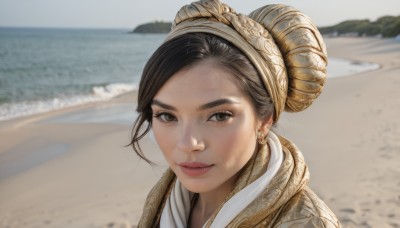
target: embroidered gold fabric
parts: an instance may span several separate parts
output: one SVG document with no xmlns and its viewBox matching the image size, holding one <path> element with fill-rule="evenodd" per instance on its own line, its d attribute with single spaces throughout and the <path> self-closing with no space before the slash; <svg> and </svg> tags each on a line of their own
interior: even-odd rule
<svg viewBox="0 0 400 228">
<path fill-rule="evenodd" d="M 335 216 L 325 204 L 306 186 L 309 179 L 309 172 L 302 155 L 295 145 L 283 137 L 279 137 L 283 148 L 284 158 L 282 165 L 277 174 L 262 194 L 258 197 L 238 215 L 232 220 L 228 227 L 291 227 L 291 225 L 297 225 L 301 227 L 341 227 Z M 159 220 L 163 206 L 172 188 L 174 182 L 176 178 L 172 171 L 168 169 L 160 180 L 153 188 L 147 197 L 143 213 L 140 221 L 137 227 L 159 227 Z M 264 173 L 268 163 L 269 155 L 268 147 L 266 146 L 259 150 L 244 168 L 232 192 L 227 199 L 259 177 Z M 206 228 L 210 226 L 217 212 L 210 219 L 206 225 Z"/>
<path fill-rule="evenodd" d="M 308 108 L 319 95 L 323 87 L 326 77 L 327 55 L 324 43 L 319 32 L 308 17 L 295 9 L 284 5 L 267 5 L 256 10 L 248 16 L 237 13 L 227 5 L 217 0 L 202 0 L 182 7 L 177 14 L 167 40 L 172 39 L 182 34 L 200 32 L 213 34 L 224 38 L 243 51 L 253 64 L 261 76 L 265 86 L 275 105 L 274 121 L 278 121 L 281 111 L 298 112 Z"/>
</svg>

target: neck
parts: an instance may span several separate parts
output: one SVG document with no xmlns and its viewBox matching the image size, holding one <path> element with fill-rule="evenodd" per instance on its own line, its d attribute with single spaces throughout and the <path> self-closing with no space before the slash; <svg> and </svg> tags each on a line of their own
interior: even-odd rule
<svg viewBox="0 0 400 228">
<path fill-rule="evenodd" d="M 197 202 L 195 205 L 195 207 L 199 213 L 202 218 L 206 220 L 217 210 L 220 204 L 224 201 L 227 194 L 217 194 L 209 192 L 207 193 L 203 193 L 199 194 L 199 197 Z"/>
<path fill-rule="evenodd" d="M 206 193 L 202 193 L 198 194 L 197 198 L 191 210 L 191 214 L 189 223 L 191 228 L 203 227 L 203 225 L 207 223 L 208 219 L 217 211 L 220 205 L 224 202 L 225 198 L 222 196 L 218 196 L 210 192 Z"/>
<path fill-rule="evenodd" d="M 223 185 L 219 187 L 219 188 L 209 192 L 205 192 L 199 193 L 198 198 L 194 204 L 191 213 L 191 220 L 190 218 L 191 227 L 202 227 L 206 223 L 208 219 L 212 217 L 214 213 L 216 213 L 219 208 L 225 201 L 227 197 L 232 190 L 235 182 L 238 176 L 237 174 L 231 178 Z"/>
</svg>

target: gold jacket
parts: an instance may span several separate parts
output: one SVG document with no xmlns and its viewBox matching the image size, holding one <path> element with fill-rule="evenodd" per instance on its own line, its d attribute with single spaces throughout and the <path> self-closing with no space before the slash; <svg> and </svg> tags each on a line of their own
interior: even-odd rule
<svg viewBox="0 0 400 228">
<path fill-rule="evenodd" d="M 283 150 L 285 158 L 278 172 L 261 195 L 252 202 L 238 215 L 231 221 L 228 227 L 269 227 L 273 228 L 277 227 L 281 228 L 292 227 L 340 227 L 340 224 L 334 214 L 325 204 L 307 185 L 309 178 L 309 173 L 303 157 L 301 153 L 293 143 L 283 137 L 279 137 Z M 143 213 L 140 221 L 137 227 L 159 227 L 159 221 L 165 201 L 168 197 L 176 178 L 172 171 L 168 169 L 160 180 L 153 188 L 147 197 Z M 244 168 L 231 193 L 227 198 L 228 199 L 243 188 L 258 178 L 266 170 L 269 158 L 268 145 L 257 153 L 253 157 Z M 209 227 L 215 217 L 218 213 L 218 210 L 209 220 L 205 227 Z"/>
</svg>

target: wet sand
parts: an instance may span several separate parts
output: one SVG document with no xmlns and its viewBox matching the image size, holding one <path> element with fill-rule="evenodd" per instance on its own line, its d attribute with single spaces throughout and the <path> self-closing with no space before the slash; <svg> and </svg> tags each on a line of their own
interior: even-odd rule
<svg viewBox="0 0 400 228">
<path fill-rule="evenodd" d="M 0 227 L 98 227 L 135 225 L 139 219 L 147 193 L 166 167 L 163 158 L 154 142 L 147 137 L 143 143 L 143 149 L 149 157 L 160 165 L 152 167 L 137 158 L 132 149 L 126 146 L 129 142 L 131 129 L 135 116 L 134 111 L 135 93 L 130 93 L 107 102 L 86 105 L 18 119 L 0 122 Z M 312 107 L 301 113 L 283 115 L 276 131 L 292 140 L 303 152 L 311 172 L 311 186 L 325 201 L 337 215 L 344 227 L 400 227 L 400 118 L 400 90 L 400 41 L 370 38 L 327 38 L 328 56 L 380 64 L 380 69 L 345 77 L 329 79 L 321 96 Z"/>
</svg>

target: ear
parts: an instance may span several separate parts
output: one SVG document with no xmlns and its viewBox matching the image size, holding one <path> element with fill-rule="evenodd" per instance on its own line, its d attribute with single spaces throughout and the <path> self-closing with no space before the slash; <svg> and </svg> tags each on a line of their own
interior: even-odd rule
<svg viewBox="0 0 400 228">
<path fill-rule="evenodd" d="M 260 125 L 258 129 L 258 131 L 262 132 L 263 133 L 265 134 L 263 135 L 267 135 L 273 123 L 273 116 L 271 115 L 267 117 L 266 118 L 261 120 Z"/>
</svg>

